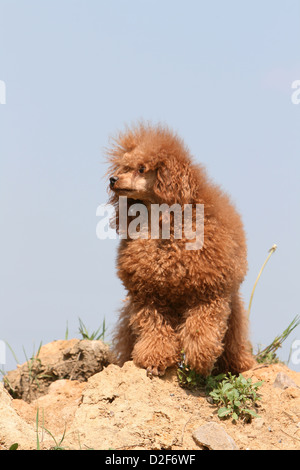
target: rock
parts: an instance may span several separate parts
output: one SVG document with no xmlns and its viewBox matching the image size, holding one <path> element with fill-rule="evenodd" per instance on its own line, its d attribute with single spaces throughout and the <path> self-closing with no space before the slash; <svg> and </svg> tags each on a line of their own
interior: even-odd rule
<svg viewBox="0 0 300 470">
<path fill-rule="evenodd" d="M 40 397 L 29 404 L 23 400 L 19 399 L 13 400 L 12 404 L 14 409 L 29 423 L 34 423 L 37 415 L 37 410 L 39 410 L 39 425 L 51 431 L 53 435 L 63 434 L 64 430 L 69 428 L 74 419 L 75 413 L 82 399 L 82 394 L 85 384 L 75 380 L 61 379 L 50 384 L 46 395 Z"/>
<path fill-rule="evenodd" d="M 81 403 L 77 410 L 71 427 L 68 432 L 69 438 L 79 439 L 86 447 L 99 450 L 108 449 L 130 449 L 143 447 L 149 449 L 170 449 L 177 442 L 182 439 L 182 430 L 188 418 L 178 402 L 178 394 L 184 396 L 185 392 L 179 388 L 176 379 L 176 371 L 168 371 L 167 375 L 161 379 L 155 377 L 151 380 L 146 374 L 146 370 L 136 367 L 132 362 L 128 362 L 121 368 L 115 365 L 110 365 L 102 371 L 89 379 L 84 389 Z"/>
<path fill-rule="evenodd" d="M 0 443 L 4 444 L 4 448 L 8 449 L 13 444 L 17 443 L 20 450 L 28 450 L 37 448 L 37 434 L 34 430 L 34 428 L 25 422 L 12 407 L 12 399 L 4 388 L 2 383 L 0 383 Z"/>
<path fill-rule="evenodd" d="M 207 448 L 211 450 L 238 450 L 236 443 L 234 441 L 224 429 L 221 425 L 213 422 L 210 422 L 196 429 L 193 433 L 193 437 L 196 443 L 201 447 Z"/>
<path fill-rule="evenodd" d="M 265 424 L 264 420 L 260 417 L 258 417 L 251 421 L 253 422 L 251 423 L 253 428 L 257 430 L 263 429 L 262 428 Z"/>
<path fill-rule="evenodd" d="M 282 389 L 285 389 L 289 387 L 293 387 L 297 388 L 297 386 L 295 382 L 286 374 L 282 372 L 279 372 L 276 377 L 275 382 L 274 380 L 273 387 L 274 387 Z"/>
<path fill-rule="evenodd" d="M 8 372 L 5 378 L 5 386 L 14 398 L 22 399 L 29 402 L 47 393 L 48 388 L 52 382 L 61 379 L 66 379 L 77 380 L 80 382 L 86 381 L 91 376 L 100 371 L 111 362 L 113 362 L 112 355 L 108 346 L 101 341 L 95 341 L 86 340 L 72 339 L 55 341 L 42 346 L 37 355 L 30 359 L 25 363 L 13 371 Z"/>
</svg>

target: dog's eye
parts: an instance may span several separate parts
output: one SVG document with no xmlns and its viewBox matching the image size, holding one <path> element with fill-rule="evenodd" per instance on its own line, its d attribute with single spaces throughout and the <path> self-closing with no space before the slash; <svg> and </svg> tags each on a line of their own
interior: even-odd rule
<svg viewBox="0 0 300 470">
<path fill-rule="evenodd" d="M 139 173 L 142 174 L 145 172 L 146 168 L 143 166 L 141 166 L 138 170 Z"/>
</svg>

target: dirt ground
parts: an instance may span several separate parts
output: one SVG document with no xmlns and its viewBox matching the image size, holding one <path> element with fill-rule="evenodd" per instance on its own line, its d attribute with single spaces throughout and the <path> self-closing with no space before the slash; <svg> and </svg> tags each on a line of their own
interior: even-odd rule
<svg viewBox="0 0 300 470">
<path fill-rule="evenodd" d="M 144 370 L 136 367 L 132 362 L 128 362 L 121 368 L 113 364 L 101 366 L 98 361 L 99 372 L 91 374 L 86 382 L 82 380 L 82 367 L 77 366 L 78 377 L 69 377 L 63 366 L 65 377 L 56 377 L 43 392 L 30 400 L 21 398 L 12 398 L 4 388 L 0 386 L 0 449 L 8 449 L 13 443 L 18 443 L 20 449 L 37 449 L 37 434 L 40 447 L 46 449 L 52 448 L 58 445 L 66 449 L 123 449 L 127 450 L 144 449 L 200 450 L 207 447 L 196 442 L 193 436 L 195 430 L 210 423 L 216 423 L 234 442 L 235 448 L 243 450 L 293 450 L 300 449 L 300 373 L 296 373 L 282 364 L 258 365 L 243 374 L 246 378 L 251 377 L 253 382 L 264 381 L 259 391 L 261 397 L 258 410 L 259 418 L 254 418 L 249 424 L 242 421 L 234 423 L 229 419 L 221 421 L 217 415 L 217 408 L 208 401 L 203 392 L 186 390 L 179 386 L 176 370 L 169 370 L 165 377 L 149 379 Z M 75 345 L 69 342 L 54 342 L 45 346 L 45 351 L 41 351 L 40 358 L 51 357 L 51 347 L 54 355 Z M 101 355 L 98 346 L 94 345 L 97 361 Z M 19 377 L 24 376 L 23 366 L 19 366 Z M 78 359 L 84 357 L 82 346 L 76 343 L 82 354 Z M 38 427 L 36 426 L 37 409 L 39 418 Z M 222 448 L 221 440 L 215 448 Z M 105 362 L 108 357 L 103 354 Z M 61 355 L 67 359 L 69 355 Z M 92 368 L 84 366 L 88 371 Z"/>
</svg>

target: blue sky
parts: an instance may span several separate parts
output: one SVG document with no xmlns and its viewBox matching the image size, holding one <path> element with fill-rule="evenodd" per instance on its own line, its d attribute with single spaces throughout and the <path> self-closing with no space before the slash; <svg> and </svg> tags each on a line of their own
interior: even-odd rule
<svg viewBox="0 0 300 470">
<path fill-rule="evenodd" d="M 278 249 L 269 262 L 257 287 L 251 311 L 251 337 L 254 345 L 267 344 L 300 312 L 297 297 L 299 279 L 300 191 L 299 187 L 300 153 L 300 106 L 292 103 L 292 82 L 300 79 L 300 2 L 295 0 L 258 2 L 178 0 L 43 0 L 0 0 L 0 79 L 6 83 L 6 104 L 0 104 L 0 340 L 6 340 L 13 348 L 20 362 L 25 361 L 22 346 L 29 356 L 40 343 L 64 338 L 67 322 L 70 337 L 77 335 L 79 316 L 91 330 L 101 325 L 104 316 L 111 332 L 117 318 L 117 312 L 125 293 L 115 273 L 116 241 L 96 239 L 96 208 L 107 200 L 103 149 L 108 143 L 109 136 L 139 118 L 168 124 L 186 141 L 196 161 L 204 163 L 211 177 L 230 193 L 243 218 L 248 240 L 249 273 L 241 289 L 247 306 L 255 279 L 270 247 L 276 242 Z M 280 358 L 287 360 L 293 340 L 300 339 L 300 326 L 281 349 Z M 15 368 L 15 361 L 8 350 L 6 369 Z M 300 371 L 300 365 L 290 363 L 290 367 Z"/>
</svg>

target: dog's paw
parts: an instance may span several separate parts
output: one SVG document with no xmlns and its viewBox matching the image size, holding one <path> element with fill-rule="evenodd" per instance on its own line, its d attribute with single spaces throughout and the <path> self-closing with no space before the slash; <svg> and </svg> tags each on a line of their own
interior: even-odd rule
<svg viewBox="0 0 300 470">
<path fill-rule="evenodd" d="M 155 376 L 162 376 L 165 374 L 166 368 L 162 366 L 148 366 L 146 372 L 147 372 L 147 376 L 152 379 L 154 375 Z"/>
</svg>

